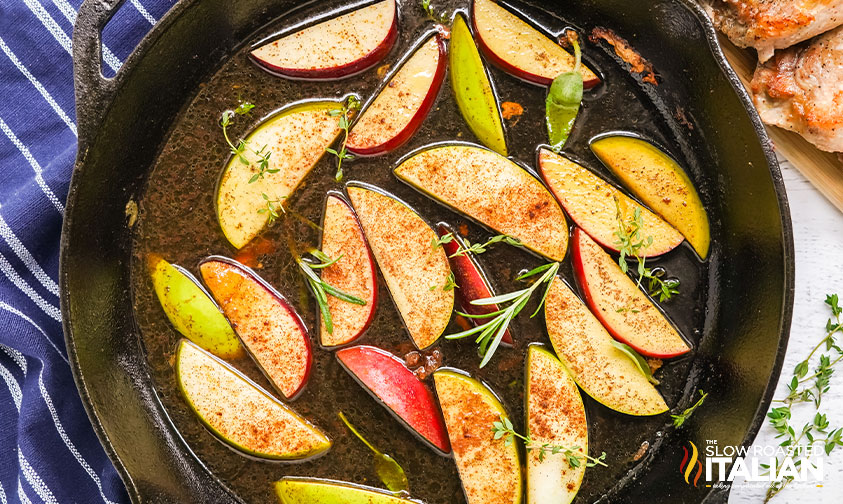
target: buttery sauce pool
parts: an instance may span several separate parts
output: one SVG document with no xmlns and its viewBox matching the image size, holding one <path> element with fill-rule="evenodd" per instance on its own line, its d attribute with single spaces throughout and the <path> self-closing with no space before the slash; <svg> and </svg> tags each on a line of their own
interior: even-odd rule
<svg viewBox="0 0 843 504">
<path fill-rule="evenodd" d="M 457 504 L 465 502 L 454 461 L 436 453 L 408 431 L 343 370 L 331 352 L 320 348 L 317 340 L 318 310 L 281 236 L 281 226 L 275 225 L 238 252 L 224 238 L 214 211 L 216 186 L 229 154 L 219 125 L 220 113 L 246 100 L 256 105 L 249 116 L 238 116 L 229 131 L 232 138 L 242 138 L 272 112 L 293 102 L 314 98 L 339 98 L 353 92 L 366 101 L 379 87 L 378 66 L 396 64 L 433 26 L 416 2 L 400 2 L 400 37 L 388 56 L 375 67 L 350 78 L 320 82 L 284 80 L 259 69 L 248 57 L 251 43 L 328 10 L 319 4 L 274 21 L 225 61 L 181 112 L 149 176 L 141 204 L 134 246 L 133 282 L 134 308 L 152 377 L 164 407 L 189 447 L 217 478 L 246 502 L 276 502 L 271 484 L 287 474 L 332 479 L 384 488 L 375 472 L 370 451 L 348 431 L 336 415 L 341 411 L 381 450 L 395 458 L 407 472 L 412 497 L 430 504 Z M 291 301 L 307 325 L 313 342 L 313 370 L 302 394 L 289 404 L 299 413 L 324 430 L 335 444 L 322 457 L 295 463 L 262 461 L 234 452 L 204 428 L 177 390 L 173 366 L 176 343 L 180 338 L 158 303 L 144 261 L 149 254 L 156 254 L 197 274 L 199 261 L 213 254 L 235 258 L 249 265 Z M 448 210 L 395 179 L 391 171 L 401 157 L 425 145 L 441 141 L 477 141 L 458 111 L 447 76 L 432 110 L 412 140 L 385 156 L 344 161 L 345 180 L 335 182 L 336 157 L 325 155 L 290 198 L 289 208 L 318 223 L 327 191 L 341 190 L 347 180 L 371 183 L 411 204 L 429 223 L 447 222 L 457 230 L 464 226 L 472 242 L 483 241 L 494 234 Z M 584 43 L 585 62 L 603 76 L 603 83 L 585 93 L 584 102 L 565 152 L 610 180 L 615 180 L 589 151 L 588 140 L 608 130 L 634 131 L 665 146 L 683 164 L 696 161 L 679 157 L 667 118 L 603 44 Z M 609 410 L 583 393 L 588 419 L 590 454 L 606 453 L 609 466 L 588 469 L 576 502 L 592 502 L 610 490 L 636 465 L 656 456 L 669 416 L 632 417 Z M 542 317 L 530 318 L 536 297 L 511 324 L 515 347 L 499 349 L 488 366 L 478 370 L 479 358 L 472 339 L 437 342 L 444 366 L 463 369 L 489 386 L 502 401 L 519 432 L 524 430 L 524 360 L 529 342 L 549 343 Z M 503 111 L 524 110 L 504 120 L 510 157 L 534 172 L 537 144 L 545 139 L 544 106 L 546 88 L 527 84 L 487 64 Z M 707 268 L 685 243 L 664 257 L 647 263 L 664 267 L 681 281 L 681 294 L 662 305 L 684 337 L 695 345 L 699 339 L 708 280 Z M 377 346 L 402 357 L 414 348 L 382 281 L 379 277 L 379 297 L 374 322 L 357 343 Z M 548 262 L 522 250 L 499 244 L 478 258 L 497 293 L 511 292 L 524 286 L 513 279 L 522 271 Z M 666 361 L 657 376 L 662 383 L 658 388 L 671 409 L 678 403 L 689 379 L 691 356 Z M 575 26 L 573 22 L 526 4 L 513 4 L 549 34 L 574 26 L 585 36 L 594 26 Z M 272 389 L 252 362 L 244 358 L 232 364 L 265 388 Z M 293 224 L 299 242 L 318 247 L 318 232 L 299 222 Z M 439 2 L 439 10 L 466 10 L 467 1 Z M 574 286 L 569 250 L 560 272 Z M 453 319 L 445 334 L 461 331 Z M 638 452 L 645 440 L 650 446 L 642 458 Z M 705 198 L 706 187 L 697 187 Z"/>
</svg>

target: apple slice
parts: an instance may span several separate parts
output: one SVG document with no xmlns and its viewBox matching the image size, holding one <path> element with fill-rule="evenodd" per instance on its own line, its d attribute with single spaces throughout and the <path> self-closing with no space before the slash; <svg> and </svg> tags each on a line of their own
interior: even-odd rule
<svg viewBox="0 0 843 504">
<path fill-rule="evenodd" d="M 406 204 L 372 186 L 361 184 L 348 184 L 347 192 L 398 311 L 416 347 L 422 349 L 429 347 L 442 335 L 450 320 L 454 304 L 454 289 L 445 289 L 451 274 L 448 261 L 443 250 L 431 247 L 431 242 L 437 238 L 435 231 L 413 210 Z"/>
<path fill-rule="evenodd" d="M 688 176 L 675 160 L 649 142 L 626 134 L 611 134 L 598 137 L 591 142 L 591 149 L 595 154 L 621 181 L 635 195 L 684 235 L 702 259 L 707 257 L 710 245 L 710 230 L 708 217 L 696 189 Z"/>
<path fill-rule="evenodd" d="M 271 383 L 286 399 L 293 399 L 302 389 L 311 371 L 311 347 L 306 327 L 290 303 L 279 293 L 250 269 L 230 259 L 219 257 L 210 257 L 199 266 L 203 280 L 237 333 L 247 350 Z"/>
<path fill-rule="evenodd" d="M 531 345 L 528 351 L 527 361 L 525 403 L 526 401 L 527 433 L 534 445 L 564 446 L 570 448 L 583 457 L 588 454 L 588 440 L 585 408 L 576 383 L 562 363 L 546 349 L 537 345 Z M 579 491 L 586 468 L 584 459 L 579 467 L 571 467 L 565 453 L 546 453 L 542 455 L 539 450 L 528 450 L 527 455 L 527 504 L 569 504 Z"/>
<path fill-rule="evenodd" d="M 574 228 L 572 259 L 576 279 L 590 308 L 614 338 L 628 345 L 643 355 L 658 358 L 670 358 L 687 353 L 690 349 L 678 332 L 648 297 L 639 289 L 634 281 L 621 270 L 619 265 L 582 230 Z"/>
<path fill-rule="evenodd" d="M 372 323 L 377 303 L 377 280 L 374 259 L 366 243 L 362 229 L 350 205 L 338 195 L 329 193 L 325 202 L 322 227 L 321 250 L 332 259 L 341 258 L 334 264 L 321 270 L 321 278 L 329 285 L 366 301 L 366 305 L 359 305 L 346 302 L 329 295 L 327 301 L 333 323 L 333 333 L 328 333 L 324 321 L 320 316 L 320 338 L 322 346 L 329 347 L 347 344 L 360 337 Z"/>
<path fill-rule="evenodd" d="M 539 165 L 541 174 L 546 184 L 574 222 L 603 246 L 619 252 L 616 233 L 619 225 L 617 212 L 620 212 L 622 222 L 626 223 L 633 217 L 636 208 L 640 210 L 641 221 L 642 225 L 640 229 L 641 236 L 654 238 L 652 244 L 641 250 L 642 257 L 654 257 L 669 252 L 684 241 L 682 234 L 654 214 L 584 167 L 546 148 L 541 148 L 539 152 Z"/>
<path fill-rule="evenodd" d="M 504 408 L 491 390 L 478 381 L 454 370 L 437 370 L 434 374 L 434 380 L 457 467 L 468 504 L 518 504 L 522 502 L 522 476 L 517 444 L 513 442 L 507 445 L 502 439 L 495 439 L 492 424 L 507 416 Z"/>
<path fill-rule="evenodd" d="M 338 350 L 336 356 L 341 365 L 377 400 L 408 428 L 437 450 L 445 454 L 450 452 L 450 446 L 441 414 L 431 391 L 402 361 L 390 353 L 372 346 L 357 346 Z"/>
<path fill-rule="evenodd" d="M 269 218 L 269 213 L 259 211 L 267 206 L 264 195 L 285 205 L 285 198 L 291 195 L 340 133 L 337 117 L 330 116 L 329 111 L 341 109 L 342 105 L 334 101 L 320 101 L 296 105 L 280 112 L 266 121 L 245 138 L 249 146 L 242 155 L 250 164 L 243 163 L 239 156 L 232 156 L 226 165 L 219 184 L 216 199 L 216 211 L 224 235 L 235 248 L 241 248 L 263 230 Z M 278 172 L 271 173 L 267 172 L 261 177 L 253 179 L 259 172 L 260 157 L 254 153 L 265 147 L 269 156 L 269 169 Z"/>
<path fill-rule="evenodd" d="M 183 338 L 178 345 L 175 369 L 178 385 L 189 406 L 212 433 L 229 445 L 250 455 L 263 458 L 288 460 L 308 458 L 328 450 L 332 444 L 325 434 L 231 366 Z"/>
<path fill-rule="evenodd" d="M 498 102 L 480 55 L 463 15 L 459 14 L 455 18 L 451 29 L 450 50 L 449 56 L 451 84 L 459 110 L 471 130 L 482 144 L 505 156 L 507 152 L 506 140 Z"/>
<path fill-rule="evenodd" d="M 519 239 L 526 248 L 559 262 L 565 257 L 568 241 L 568 226 L 564 213 L 557 202 L 541 182 L 520 166 L 503 156 L 481 147 L 465 144 L 435 146 L 414 154 L 399 165 L 395 170 L 395 175 L 421 192 L 462 213 L 497 232 Z"/>
<path fill-rule="evenodd" d="M 447 63 L 445 44 L 440 35 L 433 35 L 425 41 L 401 67 L 361 115 L 348 137 L 347 148 L 353 154 L 363 156 L 377 155 L 391 151 L 408 141 L 421 125 L 434 103 L 444 80 Z"/>
<path fill-rule="evenodd" d="M 575 57 L 528 23 L 491 0 L 473 0 L 472 19 L 479 46 L 490 61 L 508 73 L 529 82 L 549 86 L 555 77 L 563 73 L 573 71 L 575 64 Z M 600 78 L 583 64 L 580 70 L 586 90 L 600 83 Z"/>
<path fill-rule="evenodd" d="M 388 54 L 398 37 L 398 20 L 395 0 L 383 0 L 373 4 L 311 26 L 256 48 L 251 53 L 252 59 L 268 70 L 284 77 L 318 79 L 334 79 L 361 72 L 374 65 Z"/>
<path fill-rule="evenodd" d="M 470 303 L 475 300 L 493 297 L 494 293 L 486 276 L 480 268 L 473 253 L 465 252 L 459 255 L 453 255 L 461 248 L 466 248 L 463 239 L 446 224 L 439 224 L 437 228 L 440 238 L 450 233 L 454 240 L 441 244 L 446 253 L 457 284 L 456 295 L 456 301 L 461 311 L 473 315 L 482 315 L 500 310 L 497 304 L 487 305 L 474 305 Z M 510 346 L 513 342 L 511 332 L 507 329 L 502 338 L 502 342 Z M 476 326 L 485 323 L 488 319 L 469 318 L 469 322 Z"/>
<path fill-rule="evenodd" d="M 658 391 L 637 368 L 627 355 L 613 345 L 612 338 L 600 322 L 566 284 L 560 277 L 553 280 L 547 297 L 544 310 L 548 335 L 556 353 L 581 388 L 590 396 L 607 407 L 625 414 L 639 416 L 655 415 L 665 412 L 668 408 Z"/>
<path fill-rule="evenodd" d="M 274 484 L 276 494 L 280 500 L 281 504 L 423 504 L 418 501 L 400 497 L 380 489 L 344 482 L 322 479 L 295 477 L 285 477 Z"/>
<path fill-rule="evenodd" d="M 191 274 L 179 266 L 172 265 L 161 257 L 150 255 L 148 259 L 149 270 L 157 297 L 167 317 L 178 332 L 203 348 L 224 359 L 242 357 L 243 349 L 234 331 L 214 302 Z"/>
</svg>

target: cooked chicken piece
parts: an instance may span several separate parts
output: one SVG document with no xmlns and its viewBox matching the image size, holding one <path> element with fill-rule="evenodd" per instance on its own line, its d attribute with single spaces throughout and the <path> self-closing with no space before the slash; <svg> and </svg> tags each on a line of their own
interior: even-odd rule
<svg viewBox="0 0 843 504">
<path fill-rule="evenodd" d="M 764 122 L 797 132 L 821 149 L 832 152 L 843 152 L 843 26 L 807 43 L 777 52 L 774 58 L 758 66 L 751 84 L 754 101 Z"/>
<path fill-rule="evenodd" d="M 714 21 L 715 25 L 722 31 L 738 46 L 756 48 L 760 61 L 764 62 L 773 56 L 775 50 L 786 48 L 832 29 L 843 24 L 843 0 L 700 0 Z"/>
</svg>

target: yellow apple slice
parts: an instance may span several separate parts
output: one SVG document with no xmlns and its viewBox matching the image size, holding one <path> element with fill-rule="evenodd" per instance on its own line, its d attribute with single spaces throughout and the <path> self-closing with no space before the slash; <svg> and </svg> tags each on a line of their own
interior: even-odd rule
<svg viewBox="0 0 843 504">
<path fill-rule="evenodd" d="M 687 353 L 690 349 L 678 332 L 649 298 L 643 293 L 629 276 L 623 272 L 617 262 L 584 232 L 576 227 L 573 233 L 572 261 L 575 275 L 586 301 L 595 315 L 615 338 L 643 355 L 658 358 L 670 358 Z"/>
<path fill-rule="evenodd" d="M 574 56 L 520 18 L 491 0 L 473 0 L 472 18 L 479 45 L 488 59 L 507 72 L 526 81 L 548 86 L 554 78 L 563 73 L 573 71 L 575 64 Z M 600 82 L 600 78 L 583 64 L 580 71 L 583 78 L 585 88 L 593 87 Z"/>
<path fill-rule="evenodd" d="M 351 483 L 323 479 L 296 477 L 285 477 L 274 484 L 276 494 L 280 500 L 281 504 L 423 504 L 416 500 L 412 500 L 391 494 L 384 490 Z"/>
<path fill-rule="evenodd" d="M 441 336 L 450 320 L 454 304 L 454 291 L 442 288 L 447 284 L 451 273 L 448 260 L 441 247 L 431 247 L 431 243 L 438 238 L 435 232 L 417 213 L 404 203 L 372 186 L 361 184 L 349 184 L 347 192 L 398 311 L 416 346 L 420 349 L 430 346 Z"/>
<path fill-rule="evenodd" d="M 620 223 L 627 223 L 632 219 L 636 208 L 640 210 L 641 224 L 640 233 L 643 238 L 653 237 L 652 243 L 640 251 L 641 257 L 654 257 L 669 252 L 684 241 L 684 236 L 660 218 L 584 167 L 568 159 L 545 148 L 541 148 L 539 154 L 539 166 L 541 174 L 550 190 L 565 209 L 572 220 L 602 246 L 618 251 L 618 238 L 616 234 Z"/>
<path fill-rule="evenodd" d="M 306 28 L 259 47 L 250 54 L 258 64 L 279 75 L 295 78 L 330 79 L 339 78 L 360 72 L 374 65 L 389 53 L 398 36 L 398 20 L 395 0 L 383 0 Z"/>
<path fill-rule="evenodd" d="M 263 195 L 283 205 L 286 198 L 290 196 L 340 133 L 337 117 L 330 116 L 329 111 L 342 109 L 342 104 L 332 101 L 321 101 L 296 105 L 280 112 L 263 123 L 245 139 L 249 146 L 243 154 L 250 164 L 243 163 L 239 156 L 232 156 L 225 168 L 218 187 L 216 202 L 217 215 L 224 235 L 235 248 L 241 248 L 263 230 L 269 218 L 269 214 L 259 212 L 268 205 Z M 253 179 L 259 172 L 259 157 L 255 153 L 265 147 L 265 152 L 270 152 L 269 167 L 274 173 L 267 172 L 261 177 Z"/>
<path fill-rule="evenodd" d="M 393 150 L 408 141 L 421 125 L 435 101 L 444 78 L 447 65 L 445 44 L 439 35 L 433 35 L 422 44 L 391 79 L 374 100 L 363 112 L 349 135 L 347 145 L 348 150 L 354 154 L 363 156 L 380 154 Z"/>
<path fill-rule="evenodd" d="M 708 217 L 698 193 L 689 177 L 676 161 L 649 142 L 632 136 L 612 134 L 598 137 L 591 142 L 591 149 L 602 162 L 642 201 L 682 233 L 702 259 L 706 259 L 710 245 L 710 230 Z"/>
<path fill-rule="evenodd" d="M 435 385 L 444 417 L 454 457 L 468 504 L 518 504 L 522 502 L 522 477 L 517 445 L 514 441 L 507 445 L 503 439 L 496 439 L 492 429 L 493 423 L 508 417 L 503 406 L 491 391 L 479 381 L 454 370 L 439 370 L 434 373 Z"/>
<path fill-rule="evenodd" d="M 579 491 L 586 468 L 584 456 L 588 454 L 588 441 L 586 415 L 583 403 L 577 385 L 563 364 L 547 350 L 537 345 L 531 345 L 528 350 L 525 395 L 528 436 L 535 446 L 548 445 L 570 448 L 581 460 L 579 467 L 570 466 L 565 452 L 542 454 L 538 448 L 527 451 L 527 504 L 569 504 Z"/>
<path fill-rule="evenodd" d="M 332 444 L 325 434 L 232 367 L 188 340 L 181 340 L 177 352 L 175 369 L 178 385 L 190 407 L 211 432 L 230 446 L 256 457 L 287 460 L 308 458 L 328 450 Z"/>
<path fill-rule="evenodd" d="M 431 147 L 408 158 L 395 169 L 396 176 L 416 189 L 499 233 L 519 239 L 526 248 L 559 262 L 565 257 L 568 241 L 568 225 L 563 212 L 556 200 L 540 181 L 514 162 L 494 152 L 474 145 L 458 144 Z"/>
<path fill-rule="evenodd" d="M 565 283 L 560 277 L 553 280 L 547 297 L 544 310 L 548 335 L 556 353 L 581 388 L 590 396 L 607 407 L 625 414 L 638 416 L 653 415 L 665 412 L 668 408 L 658 391 L 637 368 L 627 355 L 612 344 L 613 339 L 599 321 Z"/>
<path fill-rule="evenodd" d="M 327 302 L 333 323 L 333 333 L 328 333 L 324 320 L 320 316 L 320 341 L 323 346 L 328 347 L 346 344 L 360 337 L 372 323 L 377 303 L 377 281 L 374 260 L 366 242 L 362 229 L 350 205 L 337 194 L 330 194 L 326 198 L 322 228 L 321 251 L 333 259 L 340 258 L 336 263 L 322 270 L 321 277 L 323 281 L 335 288 L 366 301 L 366 306 L 345 302 L 333 296 L 327 296 Z"/>
</svg>

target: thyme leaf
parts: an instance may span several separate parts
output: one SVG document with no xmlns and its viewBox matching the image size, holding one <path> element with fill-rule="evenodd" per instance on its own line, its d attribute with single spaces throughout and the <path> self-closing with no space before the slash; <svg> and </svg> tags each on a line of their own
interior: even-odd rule
<svg viewBox="0 0 843 504">
<path fill-rule="evenodd" d="M 528 435 L 523 435 L 517 432 L 509 419 L 501 415 L 498 421 L 493 422 L 492 429 L 496 440 L 503 439 L 506 446 L 512 445 L 513 439 L 518 439 L 523 442 L 527 451 L 539 450 L 538 456 L 539 461 L 543 461 L 548 454 L 564 454 L 566 460 L 570 467 L 575 468 L 581 467 L 584 461 L 587 468 L 599 465 L 605 467 L 609 466 L 605 463 L 606 453 L 602 452 L 600 456 L 595 458 L 583 452 L 582 446 L 567 446 L 536 442 Z"/>
</svg>

